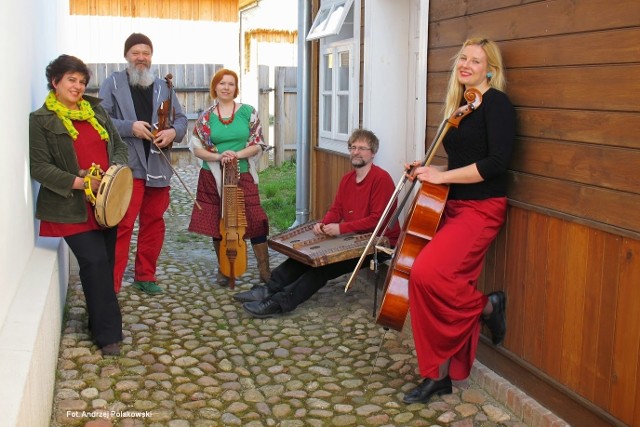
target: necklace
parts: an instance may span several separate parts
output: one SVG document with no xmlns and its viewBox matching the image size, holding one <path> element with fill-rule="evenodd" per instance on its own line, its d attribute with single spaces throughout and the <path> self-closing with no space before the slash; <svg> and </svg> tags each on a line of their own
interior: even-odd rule
<svg viewBox="0 0 640 427">
<path fill-rule="evenodd" d="M 220 103 L 218 102 L 217 106 L 216 104 L 216 109 L 219 121 L 226 126 L 233 122 L 235 114 L 235 102 L 233 103 L 233 107 L 231 116 L 227 119 L 223 119 L 221 114 L 220 111 Z"/>
</svg>

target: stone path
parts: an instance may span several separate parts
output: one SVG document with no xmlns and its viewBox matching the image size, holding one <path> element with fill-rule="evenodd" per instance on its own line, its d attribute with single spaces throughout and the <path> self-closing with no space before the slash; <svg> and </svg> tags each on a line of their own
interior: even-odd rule
<svg viewBox="0 0 640 427">
<path fill-rule="evenodd" d="M 167 220 L 167 233 L 158 271 L 159 284 L 166 290 L 163 295 L 150 297 L 131 288 L 132 272 L 128 269 L 119 299 L 122 308 L 125 336 L 121 358 L 104 358 L 87 335 L 85 306 L 77 273 L 71 276 L 61 342 L 51 426 L 60 426 L 309 426 L 522 426 L 526 425 L 482 389 L 474 379 L 454 385 L 454 394 L 433 399 L 429 404 L 404 405 L 401 400 L 404 393 L 418 382 L 415 353 L 410 332 L 388 332 L 381 349 L 382 330 L 372 319 L 372 296 L 363 283 L 357 283 L 346 295 L 343 290 L 347 277 L 335 280 L 291 314 L 273 319 L 252 319 L 231 297 L 233 291 L 213 284 L 216 267 L 209 238 L 186 232 L 193 202 L 176 179 Z M 249 269 L 236 285 L 238 291 L 247 290 L 258 281 L 254 257 L 250 252 Z M 188 164 L 176 168 L 189 188 L 196 189 L 197 168 Z M 275 266 L 285 258 L 272 251 L 271 265 Z M 375 368 L 371 364 L 380 349 Z"/>
</svg>

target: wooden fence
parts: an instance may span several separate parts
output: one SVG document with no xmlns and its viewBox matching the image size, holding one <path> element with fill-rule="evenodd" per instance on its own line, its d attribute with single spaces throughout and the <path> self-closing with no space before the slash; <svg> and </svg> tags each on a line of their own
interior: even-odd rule
<svg viewBox="0 0 640 427">
<path fill-rule="evenodd" d="M 269 67 L 260 64 L 258 72 L 259 91 L 258 108 L 261 120 L 265 129 L 265 137 L 268 143 L 274 147 L 274 164 L 279 167 L 284 161 L 294 159 L 296 155 L 297 87 L 297 67 L 274 67 L 274 88 L 269 87 Z M 273 109 L 274 141 L 269 141 L 267 128 L 264 124 L 268 122 L 271 115 L 269 97 L 272 91 L 274 95 Z"/>
</svg>

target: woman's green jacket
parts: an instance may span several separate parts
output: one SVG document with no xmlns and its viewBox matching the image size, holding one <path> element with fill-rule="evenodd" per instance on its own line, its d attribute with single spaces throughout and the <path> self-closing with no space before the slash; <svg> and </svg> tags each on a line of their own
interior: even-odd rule
<svg viewBox="0 0 640 427">
<path fill-rule="evenodd" d="M 29 115 L 29 141 L 30 169 L 31 177 L 41 184 L 36 203 L 36 218 L 48 221 L 62 223 L 78 223 L 86 221 L 87 213 L 84 190 L 76 190 L 72 189 L 75 178 L 79 176 L 80 169 L 73 145 L 73 140 L 56 114 L 43 106 Z M 127 164 L 128 148 L 120 137 L 106 112 L 100 105 L 100 99 L 89 96 L 84 96 L 94 110 L 96 119 L 107 131 L 110 139 L 106 142 L 109 165 L 100 165 L 102 170 L 106 171 L 111 164 Z"/>
</svg>

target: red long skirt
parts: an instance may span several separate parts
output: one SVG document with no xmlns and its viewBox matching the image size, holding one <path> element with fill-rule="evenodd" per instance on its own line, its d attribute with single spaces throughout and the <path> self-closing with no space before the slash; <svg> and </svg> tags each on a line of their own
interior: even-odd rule
<svg viewBox="0 0 640 427">
<path fill-rule="evenodd" d="M 456 381 L 468 378 L 475 357 L 481 325 L 480 316 L 488 300 L 476 287 L 486 253 L 505 220 L 507 202 L 505 197 L 492 199 L 467 201 L 453 200 L 447 202 L 441 224 L 433 239 L 423 249 L 414 262 L 409 281 L 409 300 L 412 326 L 420 373 L 423 378 L 439 378 L 439 367 L 449 359 L 449 376 Z"/>
<path fill-rule="evenodd" d="M 215 239 L 221 239 L 220 228 L 221 200 L 213 175 L 210 170 L 200 169 L 196 199 L 203 209 L 199 209 L 194 205 L 188 230 L 197 233 L 213 237 Z M 264 236 L 268 236 L 269 232 L 268 218 L 260 203 L 259 190 L 250 173 L 241 173 L 238 187 L 242 189 L 244 194 L 245 214 L 248 223 L 244 238 L 249 239 Z"/>
</svg>

